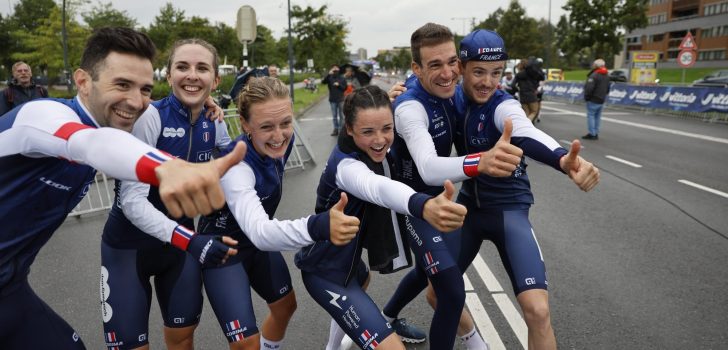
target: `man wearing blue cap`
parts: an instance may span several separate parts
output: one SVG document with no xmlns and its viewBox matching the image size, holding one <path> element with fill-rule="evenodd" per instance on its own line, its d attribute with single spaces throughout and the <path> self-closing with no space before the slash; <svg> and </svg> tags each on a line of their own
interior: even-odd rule
<svg viewBox="0 0 728 350">
<path fill-rule="evenodd" d="M 579 141 L 573 141 L 569 151 L 559 146 L 555 140 L 534 127 L 517 101 L 497 87 L 508 57 L 503 40 L 497 33 L 486 30 L 475 30 L 462 40 L 459 53 L 463 82 L 457 88 L 453 99 L 457 115 L 455 124 L 454 141 L 459 155 L 493 150 L 504 139 L 523 150 L 525 155 L 565 173 L 584 191 L 590 191 L 599 181 L 599 170 L 578 155 L 580 148 Z M 458 266 L 464 272 L 478 253 L 483 240 L 490 240 L 497 246 L 509 276 L 529 330 L 529 348 L 542 349 L 556 349 L 556 341 L 550 321 L 545 264 L 527 215 L 533 201 L 524 158 L 505 179 L 486 174 L 482 174 L 464 181 L 457 201 L 467 207 L 468 211 L 462 230 Z M 414 271 L 406 276 L 398 289 L 412 291 L 423 284 Z M 470 316 L 464 310 L 460 323 L 460 333 L 473 328 Z M 395 294 L 389 304 L 405 301 L 405 293 Z M 428 300 L 432 305 L 437 303 L 432 291 L 428 289 Z M 454 235 L 444 235 L 448 241 Z"/>
</svg>

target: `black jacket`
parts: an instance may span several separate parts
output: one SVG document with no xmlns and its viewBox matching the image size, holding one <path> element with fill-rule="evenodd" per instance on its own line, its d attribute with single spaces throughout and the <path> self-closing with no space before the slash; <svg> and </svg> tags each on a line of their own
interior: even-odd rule
<svg viewBox="0 0 728 350">
<path fill-rule="evenodd" d="M 31 85 L 27 87 L 23 87 L 20 85 L 13 79 L 8 85 L 6 89 L 2 90 L 2 94 L 0 96 L 0 115 L 3 115 L 15 107 L 32 100 L 42 98 L 48 97 L 48 93 L 46 89 L 41 86 L 31 82 Z"/>
<path fill-rule="evenodd" d="M 342 74 L 336 74 L 332 75 L 328 74 L 323 78 L 322 83 L 327 84 L 329 91 L 329 102 L 341 102 L 344 96 L 344 92 L 348 84 Z M 334 83 L 338 82 L 338 86 Z"/>
<path fill-rule="evenodd" d="M 593 70 L 588 74 L 588 78 L 584 87 L 584 97 L 586 101 L 598 104 L 603 104 L 609 91 L 610 82 L 607 73 L 607 69 L 602 67 Z"/>
</svg>

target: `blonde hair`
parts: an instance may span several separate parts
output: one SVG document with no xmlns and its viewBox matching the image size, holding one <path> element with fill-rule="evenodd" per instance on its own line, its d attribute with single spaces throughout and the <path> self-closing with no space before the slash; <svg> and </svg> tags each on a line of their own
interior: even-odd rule
<svg viewBox="0 0 728 350">
<path fill-rule="evenodd" d="M 249 112 L 252 105 L 259 103 L 263 103 L 269 100 L 275 99 L 290 98 L 289 89 L 280 79 L 264 76 L 262 77 L 251 77 L 244 88 L 240 92 L 236 99 L 238 114 L 248 123 L 251 116 Z"/>
</svg>

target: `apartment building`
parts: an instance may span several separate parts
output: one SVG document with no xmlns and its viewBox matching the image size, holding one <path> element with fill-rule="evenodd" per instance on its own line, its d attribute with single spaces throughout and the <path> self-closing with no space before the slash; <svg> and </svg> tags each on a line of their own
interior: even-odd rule
<svg viewBox="0 0 728 350">
<path fill-rule="evenodd" d="M 693 36 L 698 47 L 698 58 L 694 67 L 728 67 L 728 0 L 650 0 L 647 12 L 648 22 L 648 27 L 638 29 L 626 34 L 623 52 L 625 59 L 623 67 L 629 66 L 631 57 L 630 52 L 640 50 L 653 50 L 659 52 L 658 67 L 665 68 L 679 67 L 676 61 L 679 51 L 679 45 L 689 30 Z"/>
</svg>

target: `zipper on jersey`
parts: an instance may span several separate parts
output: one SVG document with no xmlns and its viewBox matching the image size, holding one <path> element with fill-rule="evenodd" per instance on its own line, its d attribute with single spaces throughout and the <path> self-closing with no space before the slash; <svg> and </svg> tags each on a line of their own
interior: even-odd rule
<svg viewBox="0 0 728 350">
<path fill-rule="evenodd" d="M 452 124 L 451 126 L 453 120 L 451 119 L 450 118 L 447 112 L 447 110 L 443 102 L 441 102 L 441 105 L 446 118 L 448 122 L 448 130 L 450 138 L 450 143 L 449 143 L 451 146 L 449 151 L 452 152 L 452 146 L 454 143 L 454 136 L 452 128 Z M 446 155 L 449 156 L 449 155 L 450 154 Z"/>
<path fill-rule="evenodd" d="M 193 133 L 194 133 L 192 120 L 191 109 L 188 109 L 187 111 L 189 122 L 190 127 L 189 130 L 188 150 L 186 159 L 189 163 L 192 148 L 193 138 Z"/>
<path fill-rule="evenodd" d="M 470 114 L 471 108 L 469 105 L 466 110 L 466 114 L 465 118 L 464 125 L 463 135 L 465 139 L 464 142 L 465 149 L 467 154 L 470 154 L 471 152 L 469 148 L 468 136 L 467 131 L 468 133 L 468 125 Z M 477 208 L 480 208 L 480 203 L 478 187 L 477 177 L 473 180 L 474 190 L 474 194 Z"/>
</svg>

